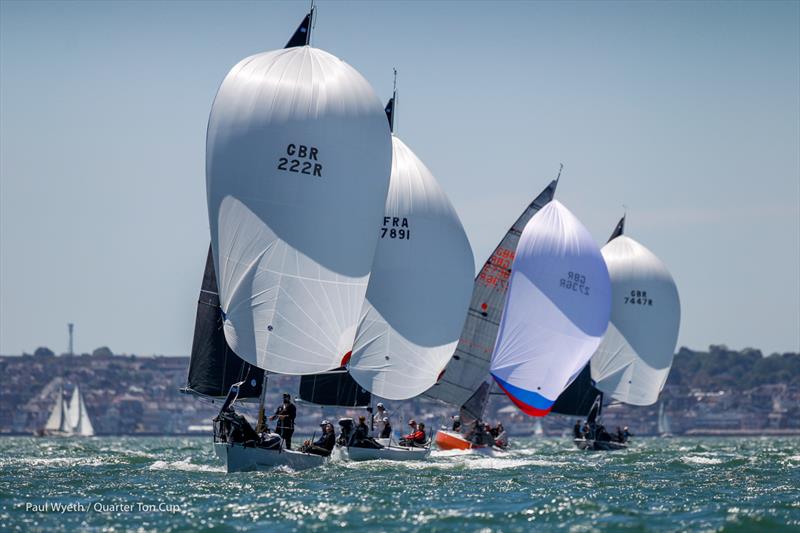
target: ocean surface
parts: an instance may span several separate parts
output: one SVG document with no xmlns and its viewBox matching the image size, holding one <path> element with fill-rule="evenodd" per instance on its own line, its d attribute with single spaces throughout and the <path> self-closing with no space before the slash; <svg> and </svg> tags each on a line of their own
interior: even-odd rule
<svg viewBox="0 0 800 533">
<path fill-rule="evenodd" d="M 513 441 L 510 452 L 492 456 L 436 451 L 428 462 L 392 463 L 384 461 L 364 463 L 332 462 L 319 469 L 300 472 L 283 469 L 267 472 L 226 474 L 215 458 L 209 438 L 105 438 L 84 439 L 0 438 L 0 531 L 196 531 L 325 531 L 329 530 L 402 531 L 800 531 L 800 438 L 637 438 L 630 450 L 610 453 L 577 451 L 567 439 L 530 439 Z"/>
</svg>

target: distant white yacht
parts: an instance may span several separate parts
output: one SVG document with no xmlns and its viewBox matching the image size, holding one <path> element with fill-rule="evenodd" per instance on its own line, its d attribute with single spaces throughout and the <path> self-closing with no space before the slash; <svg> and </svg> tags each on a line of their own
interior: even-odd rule
<svg viewBox="0 0 800 533">
<path fill-rule="evenodd" d="M 43 436 L 54 436 L 61 437 L 74 436 L 89 437 L 94 435 L 94 430 L 82 395 L 77 385 L 73 391 L 71 398 L 68 403 L 64 398 L 63 386 L 59 390 L 56 402 L 44 428 L 39 432 Z"/>
</svg>

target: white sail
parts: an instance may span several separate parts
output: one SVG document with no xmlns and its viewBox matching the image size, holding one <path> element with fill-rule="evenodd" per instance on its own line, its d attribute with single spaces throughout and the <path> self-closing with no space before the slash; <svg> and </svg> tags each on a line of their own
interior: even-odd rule
<svg viewBox="0 0 800 533">
<path fill-rule="evenodd" d="M 430 171 L 400 139 L 392 136 L 393 156 L 391 177 L 385 212 L 381 222 L 371 276 L 356 338 L 348 368 L 354 379 L 363 387 L 382 398 L 401 400 L 419 395 L 434 384 L 453 353 L 463 326 L 472 290 L 474 271 L 474 259 L 470 245 L 458 216 L 447 197 Z"/>
<path fill-rule="evenodd" d="M 85 404 L 84 399 L 82 394 L 79 394 L 78 399 L 78 405 L 77 409 L 78 415 L 78 422 L 73 428 L 74 434 L 81 436 L 94 436 L 94 430 L 87 410 Z"/>
<path fill-rule="evenodd" d="M 613 299 L 610 324 L 604 339 L 591 361 L 591 373 L 598 389 L 615 399 L 628 404 L 645 406 L 655 403 L 665 383 L 670 369 L 677 340 L 680 318 L 680 305 L 676 285 L 663 263 L 649 250 L 631 238 L 623 235 L 612 240 L 603 247 L 602 252 L 607 264 L 611 280 Z"/>
<path fill-rule="evenodd" d="M 56 401 L 45 425 L 44 429 L 47 431 L 64 431 L 66 424 L 65 425 L 66 420 L 63 393 L 63 388 L 59 388 L 59 392 Z"/>
<path fill-rule="evenodd" d="M 671 434 L 671 425 L 667 414 L 665 410 L 665 406 L 663 400 L 659 405 L 658 419 L 657 424 L 657 430 L 659 434 L 663 436 Z"/>
<path fill-rule="evenodd" d="M 492 358 L 491 373 L 497 383 L 520 409 L 531 416 L 543 416 L 547 414 L 556 398 L 583 368 L 599 344 L 608 325 L 610 310 L 611 289 L 608 272 L 600 251 L 587 230 L 573 214 L 558 201 L 552 200 L 528 222 L 521 236 L 513 263 L 508 294 Z"/>
<path fill-rule="evenodd" d="M 391 154 L 389 130 L 381 105 L 368 82 L 352 67 L 330 54 L 306 45 L 254 55 L 240 62 L 228 73 L 217 94 L 208 124 L 206 174 L 211 237 L 226 339 L 233 351 L 244 360 L 266 370 L 284 374 L 310 374 L 341 366 L 343 356 L 352 348 L 375 249 L 375 224 L 381 220 L 389 181 Z"/>
<path fill-rule="evenodd" d="M 535 418 L 534 429 L 534 436 L 539 437 L 540 437 L 544 436 L 544 430 L 540 419 L 538 417 L 536 420 Z"/>
<path fill-rule="evenodd" d="M 67 406 L 66 415 L 66 424 L 70 432 L 74 431 L 80 422 L 80 394 L 79 387 L 76 385 L 73 391 L 69 402 Z"/>
</svg>

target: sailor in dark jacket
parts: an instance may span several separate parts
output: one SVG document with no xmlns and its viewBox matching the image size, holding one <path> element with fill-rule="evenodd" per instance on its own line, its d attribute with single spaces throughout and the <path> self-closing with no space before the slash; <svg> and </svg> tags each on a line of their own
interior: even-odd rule
<svg viewBox="0 0 800 533">
<path fill-rule="evenodd" d="M 353 435 L 348 446 L 367 448 L 382 448 L 382 445 L 369 436 L 369 427 L 365 424 L 366 416 L 359 416 L 359 421 L 355 428 Z"/>
<path fill-rule="evenodd" d="M 325 420 L 320 425 L 322 428 L 323 433 L 317 440 L 312 443 L 310 440 L 306 440 L 303 445 L 301 451 L 322 456 L 330 456 L 335 444 L 335 435 L 333 426 L 329 421 Z"/>
<path fill-rule="evenodd" d="M 270 420 L 278 419 L 276 426 L 276 431 L 284 440 L 286 449 L 291 449 L 291 440 L 294 429 L 296 414 L 296 407 L 291 401 L 291 397 L 289 393 L 283 393 L 283 402 L 276 410 L 274 415 L 270 417 Z"/>
</svg>

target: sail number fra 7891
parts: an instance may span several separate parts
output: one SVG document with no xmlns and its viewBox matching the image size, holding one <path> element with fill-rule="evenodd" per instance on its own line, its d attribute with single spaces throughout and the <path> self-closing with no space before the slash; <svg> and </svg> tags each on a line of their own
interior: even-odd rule
<svg viewBox="0 0 800 533">
<path fill-rule="evenodd" d="M 278 161 L 277 169 L 289 172 L 293 172 L 322 177 L 322 166 L 318 161 L 319 150 L 315 147 L 292 143 L 287 146 L 286 151 L 286 155 L 291 157 L 280 157 Z"/>
</svg>

